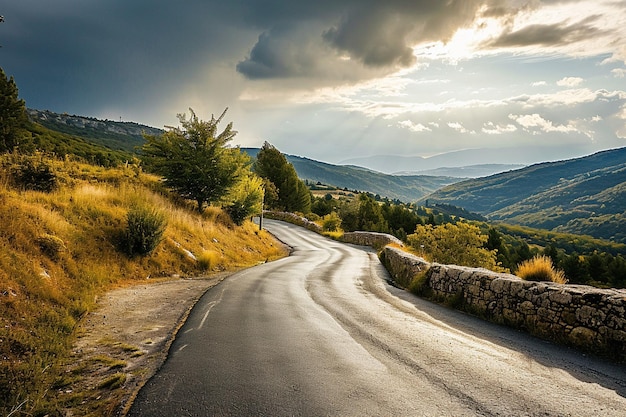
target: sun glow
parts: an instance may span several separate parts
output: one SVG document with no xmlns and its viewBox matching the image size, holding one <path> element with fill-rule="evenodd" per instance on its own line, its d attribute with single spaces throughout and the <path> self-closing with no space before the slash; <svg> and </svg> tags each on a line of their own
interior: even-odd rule
<svg viewBox="0 0 626 417">
<path fill-rule="evenodd" d="M 501 20 L 490 18 L 481 18 L 475 22 L 472 27 L 458 29 L 449 41 L 445 42 L 440 41 L 421 45 L 414 47 L 414 55 L 418 58 L 436 60 L 445 60 L 455 63 L 461 60 L 470 58 L 486 53 L 482 48 L 491 40 L 497 37 L 500 32 L 504 29 Z"/>
</svg>

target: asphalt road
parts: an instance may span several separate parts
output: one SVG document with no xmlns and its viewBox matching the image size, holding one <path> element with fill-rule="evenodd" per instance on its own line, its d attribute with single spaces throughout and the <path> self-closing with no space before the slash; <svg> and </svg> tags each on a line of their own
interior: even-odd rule
<svg viewBox="0 0 626 417">
<path fill-rule="evenodd" d="M 364 248 L 338 243 L 292 225 L 268 220 L 263 225 L 295 250 L 290 257 L 238 273 L 208 291 L 195 307 L 172 345 L 165 364 L 140 392 L 130 411 L 129 416 L 584 416 L 626 416 L 626 367 L 607 363 L 584 355 L 416 298 L 385 283 L 386 273 L 373 252 Z"/>
</svg>

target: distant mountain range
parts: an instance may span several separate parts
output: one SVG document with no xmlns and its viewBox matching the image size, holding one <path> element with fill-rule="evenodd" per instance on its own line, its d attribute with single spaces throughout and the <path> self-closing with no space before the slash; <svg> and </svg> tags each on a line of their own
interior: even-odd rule
<svg viewBox="0 0 626 417">
<path fill-rule="evenodd" d="M 540 149 L 529 147 L 468 149 L 453 151 L 428 157 L 414 156 L 380 155 L 368 157 L 347 159 L 339 164 L 363 166 L 384 173 L 395 174 L 399 173 L 447 175 L 462 177 L 473 177 L 484 176 L 519 168 L 539 162 L 559 160 L 577 157 L 587 154 L 585 150 L 575 147 L 566 149 L 562 147 L 544 147 Z M 452 169 L 464 167 L 467 169 L 457 171 Z M 541 155 L 541 159 L 537 161 L 537 155 Z M 445 171 L 439 171 L 444 167 Z"/>
<path fill-rule="evenodd" d="M 537 164 L 521 169 L 487 177 L 462 181 L 445 187 L 422 199 L 434 203 L 447 203 L 481 214 L 492 220 L 550 230 L 580 234 L 585 234 L 626 244 L 626 147 L 601 152 L 585 157 L 555 162 Z"/>
<path fill-rule="evenodd" d="M 522 164 L 479 164 L 457 167 L 443 167 L 418 171 L 402 171 L 394 172 L 393 175 L 421 175 L 444 176 L 462 178 L 475 178 L 488 176 L 499 173 L 522 168 L 526 166 Z"/>
</svg>

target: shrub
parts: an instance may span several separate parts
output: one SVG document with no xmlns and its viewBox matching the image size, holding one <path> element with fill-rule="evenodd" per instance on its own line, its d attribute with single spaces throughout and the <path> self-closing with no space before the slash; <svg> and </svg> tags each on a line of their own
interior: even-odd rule
<svg viewBox="0 0 626 417">
<path fill-rule="evenodd" d="M 26 159 L 19 164 L 20 165 L 12 167 L 12 178 L 14 186 L 26 190 L 40 191 L 49 193 L 53 191 L 57 188 L 58 184 L 57 176 L 53 171 L 50 165 L 44 161 L 40 161 L 36 162 L 31 159 Z"/>
<path fill-rule="evenodd" d="M 484 245 L 488 237 L 482 234 L 477 226 L 465 223 L 437 225 L 417 225 L 415 232 L 407 237 L 408 244 L 418 256 L 443 264 L 453 264 L 472 267 L 481 267 L 498 272 L 504 272 L 502 267 L 497 262 L 497 252 L 486 249 Z"/>
<path fill-rule="evenodd" d="M 411 280 L 407 289 L 412 293 L 418 296 L 424 296 L 428 293 L 429 289 L 428 284 L 429 277 L 428 276 L 428 270 L 424 270 L 416 274 Z"/>
<path fill-rule="evenodd" d="M 206 271 L 216 267 L 219 262 L 219 255 L 217 252 L 209 250 L 204 250 L 197 258 L 198 265 L 202 270 Z"/>
<path fill-rule="evenodd" d="M 515 275 L 525 280 L 532 281 L 551 281 L 557 283 L 563 284 L 568 283 L 563 271 L 554 268 L 551 258 L 544 255 L 537 255 L 531 259 L 523 262 L 519 265 Z"/>
<path fill-rule="evenodd" d="M 262 209 L 263 194 L 262 181 L 259 177 L 250 175 L 241 179 L 230 191 L 228 198 L 231 202 L 225 209 L 235 224 L 241 226 L 245 220 L 253 215 L 261 213 Z"/>
<path fill-rule="evenodd" d="M 150 254 L 158 245 L 161 241 L 167 224 L 164 214 L 154 209 L 142 206 L 136 206 L 129 211 L 127 215 L 127 227 L 125 232 L 124 241 L 125 249 L 130 256 Z"/>
<path fill-rule="evenodd" d="M 328 232 L 334 232 L 338 231 L 342 221 L 340 217 L 335 212 L 331 212 L 331 213 L 323 217 L 322 222 L 322 227 L 323 231 Z"/>
</svg>

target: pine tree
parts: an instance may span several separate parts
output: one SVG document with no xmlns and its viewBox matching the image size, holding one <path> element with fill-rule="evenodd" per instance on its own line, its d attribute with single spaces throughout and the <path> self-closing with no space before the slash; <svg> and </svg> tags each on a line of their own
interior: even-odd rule
<svg viewBox="0 0 626 417">
<path fill-rule="evenodd" d="M 28 120 L 25 108 L 25 101 L 18 99 L 18 89 L 13 77 L 8 78 L 2 68 L 0 68 L 0 152 L 11 152 L 20 146 L 25 140 L 27 136 L 25 129 Z"/>
</svg>

